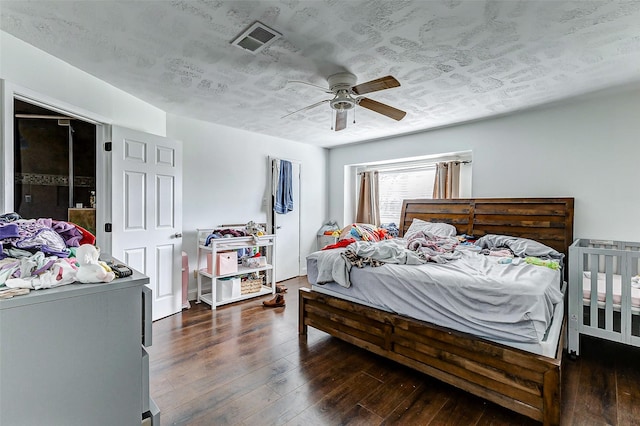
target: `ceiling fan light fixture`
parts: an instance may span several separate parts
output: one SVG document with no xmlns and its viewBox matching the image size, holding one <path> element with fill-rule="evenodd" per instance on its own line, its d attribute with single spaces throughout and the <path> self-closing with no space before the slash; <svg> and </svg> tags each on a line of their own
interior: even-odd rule
<svg viewBox="0 0 640 426">
<path fill-rule="evenodd" d="M 354 108 L 356 104 L 356 100 L 352 97 L 348 91 L 344 90 L 340 90 L 330 102 L 331 108 L 338 111 L 345 111 Z"/>
<path fill-rule="evenodd" d="M 396 78 L 390 75 L 356 85 L 356 76 L 348 72 L 341 72 L 329 76 L 327 80 L 329 84 L 329 91 L 320 86 L 302 81 L 291 81 L 293 82 L 302 83 L 317 87 L 324 90 L 326 92 L 334 95 L 333 99 L 326 99 L 285 115 L 284 118 L 296 113 L 314 108 L 324 103 L 328 103 L 331 109 L 332 117 L 335 115 L 335 126 L 332 126 L 332 130 L 338 131 L 346 129 L 347 115 L 349 110 L 354 110 L 354 124 L 355 122 L 355 109 L 356 105 L 388 117 L 397 121 L 402 120 L 406 114 L 406 112 L 385 104 L 360 95 L 401 86 Z"/>
<path fill-rule="evenodd" d="M 351 87 L 355 85 L 357 80 L 355 75 L 347 72 L 342 72 L 331 75 L 327 79 L 331 91 L 337 93 L 341 91 L 351 92 Z"/>
<path fill-rule="evenodd" d="M 256 54 L 263 50 L 282 36 L 280 33 L 257 21 L 248 28 L 232 41 L 231 44 L 241 48 L 250 52 Z"/>
</svg>

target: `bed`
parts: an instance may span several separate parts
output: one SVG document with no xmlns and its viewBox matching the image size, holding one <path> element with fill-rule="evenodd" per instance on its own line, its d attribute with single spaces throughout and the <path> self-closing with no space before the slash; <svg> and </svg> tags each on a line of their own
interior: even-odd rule
<svg viewBox="0 0 640 426">
<path fill-rule="evenodd" d="M 564 316 L 564 303 L 558 303 L 553 313 L 555 327 L 550 338 L 551 353 L 541 353 L 537 350 L 479 337 L 475 335 L 396 313 L 345 295 L 322 290 L 318 286 L 300 289 L 299 333 L 305 335 L 309 325 L 355 345 L 410 367 L 548 425 L 560 423 L 561 371 L 566 323 Z M 566 255 L 573 238 L 573 198 L 501 198 L 495 199 L 417 200 L 404 200 L 399 228 L 402 236 L 415 219 L 452 224 L 458 233 L 479 237 L 489 234 L 509 235 L 537 241 Z"/>
<path fill-rule="evenodd" d="M 638 347 L 640 346 L 640 243 L 608 240 L 578 239 L 569 248 L 571 259 L 569 270 L 569 282 L 570 290 L 568 300 L 569 313 L 568 352 L 573 358 L 580 354 L 579 335 L 587 335 Z"/>
</svg>

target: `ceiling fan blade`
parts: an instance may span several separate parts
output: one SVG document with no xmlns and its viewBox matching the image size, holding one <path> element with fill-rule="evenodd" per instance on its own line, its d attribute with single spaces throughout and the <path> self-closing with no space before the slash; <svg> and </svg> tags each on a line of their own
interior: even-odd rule
<svg viewBox="0 0 640 426">
<path fill-rule="evenodd" d="M 316 107 L 324 103 L 326 103 L 330 101 L 330 99 L 326 99 L 326 100 L 321 101 L 303 108 L 292 112 L 281 117 L 281 119 L 287 117 L 296 113 L 311 109 Z"/>
<path fill-rule="evenodd" d="M 352 90 L 355 94 L 360 95 L 372 92 L 400 86 L 400 83 L 391 75 L 374 80 L 353 86 Z"/>
<path fill-rule="evenodd" d="M 345 129 L 347 125 L 347 111 L 336 111 L 336 116 L 335 131 L 339 131 Z"/>
<path fill-rule="evenodd" d="M 361 106 L 370 110 L 381 114 L 398 121 L 402 120 L 406 114 L 406 112 L 395 108 L 390 106 L 368 98 L 361 98 L 358 104 Z"/>
<path fill-rule="evenodd" d="M 308 82 L 296 80 L 290 80 L 286 82 L 289 83 L 296 83 L 303 84 L 318 88 L 329 94 L 333 94 L 333 92 L 328 88 L 313 84 Z"/>
</svg>

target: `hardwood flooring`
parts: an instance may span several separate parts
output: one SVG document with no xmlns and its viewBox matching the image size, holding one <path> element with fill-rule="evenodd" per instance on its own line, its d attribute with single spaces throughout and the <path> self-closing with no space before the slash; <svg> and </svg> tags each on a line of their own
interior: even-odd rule
<svg viewBox="0 0 640 426">
<path fill-rule="evenodd" d="M 307 285 L 305 276 L 287 281 L 286 308 L 264 308 L 261 301 L 271 299 L 265 296 L 212 310 L 205 304 L 192 304 L 192 308 L 153 323 L 153 345 L 150 350 L 151 395 L 160 408 L 162 425 L 479 425 L 537 425 L 534 421 L 412 370 L 348 344 L 312 328 L 306 337 L 298 337 L 298 288 Z M 595 339 L 583 338 L 580 358 L 574 362 L 565 357 L 563 372 L 562 425 L 640 425 L 640 350 Z"/>
</svg>

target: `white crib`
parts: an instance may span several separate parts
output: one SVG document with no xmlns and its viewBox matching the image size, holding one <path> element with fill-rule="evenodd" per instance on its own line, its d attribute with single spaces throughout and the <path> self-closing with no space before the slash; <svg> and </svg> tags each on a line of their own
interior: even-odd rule
<svg viewBox="0 0 640 426">
<path fill-rule="evenodd" d="M 640 347 L 640 277 L 638 277 L 640 260 L 640 243 L 605 240 L 578 239 L 569 248 L 569 304 L 568 350 L 571 357 L 579 356 L 580 334 L 587 335 Z"/>
</svg>

